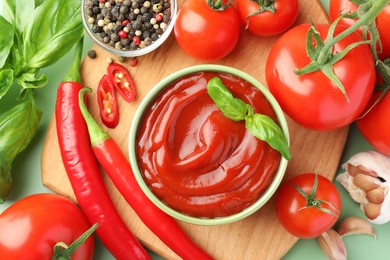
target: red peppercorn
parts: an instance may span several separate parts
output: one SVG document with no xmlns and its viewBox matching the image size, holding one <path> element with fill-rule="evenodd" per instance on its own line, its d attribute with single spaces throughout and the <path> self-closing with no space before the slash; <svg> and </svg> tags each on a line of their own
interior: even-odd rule
<svg viewBox="0 0 390 260">
<path fill-rule="evenodd" d="M 128 34 L 124 31 L 122 30 L 118 32 L 119 37 L 123 39 L 127 38 L 128 36 Z"/>
<path fill-rule="evenodd" d="M 157 13 L 155 17 L 156 21 L 159 22 L 163 20 L 163 14 L 161 13 Z"/>
<path fill-rule="evenodd" d="M 123 20 L 122 23 L 122 25 L 125 26 L 128 24 L 129 24 L 130 21 L 126 19 L 127 20 Z"/>
<path fill-rule="evenodd" d="M 133 42 L 135 45 L 139 45 L 141 41 L 139 36 L 134 36 L 133 38 Z"/>
</svg>

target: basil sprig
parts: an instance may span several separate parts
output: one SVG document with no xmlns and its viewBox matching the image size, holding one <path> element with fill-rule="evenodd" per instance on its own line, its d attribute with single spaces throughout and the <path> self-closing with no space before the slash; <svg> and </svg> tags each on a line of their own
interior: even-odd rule
<svg viewBox="0 0 390 260">
<path fill-rule="evenodd" d="M 8 107 L 0 112 L 0 205 L 10 192 L 12 183 L 11 168 L 15 157 L 25 149 L 33 138 L 39 126 L 42 113 L 35 100 L 35 94 L 48 83 L 48 79 L 40 70 L 56 62 L 66 54 L 83 36 L 84 31 L 82 23 L 80 0 L 68 0 L 64 1 L 54 0 L 3 0 L 2 5 L 2 12 L 0 19 L 0 108 Z M 15 92 L 18 97 L 14 100 Z M 4 107 L 3 102 L 8 102 Z"/>
<path fill-rule="evenodd" d="M 267 115 L 254 113 L 253 107 L 238 98 L 235 98 L 229 90 L 224 85 L 220 78 L 214 77 L 208 82 L 207 89 L 209 95 L 224 115 L 230 119 L 236 121 L 240 121 L 245 120 L 246 127 L 252 135 L 261 140 L 266 142 L 274 149 L 280 152 L 283 157 L 288 160 L 291 159 L 291 154 L 287 139 L 280 127 Z"/>
</svg>

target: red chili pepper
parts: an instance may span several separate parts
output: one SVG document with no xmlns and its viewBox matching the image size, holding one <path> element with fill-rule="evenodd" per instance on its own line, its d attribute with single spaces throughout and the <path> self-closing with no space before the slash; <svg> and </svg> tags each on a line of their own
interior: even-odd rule
<svg viewBox="0 0 390 260">
<path fill-rule="evenodd" d="M 116 98 L 115 89 L 112 82 L 110 81 L 108 76 L 104 75 L 100 81 L 97 90 L 97 96 L 100 115 L 102 121 L 107 127 L 111 128 L 115 128 L 119 121 L 119 111 L 117 102 Z"/>
<path fill-rule="evenodd" d="M 132 102 L 135 98 L 136 95 L 134 82 L 133 81 L 129 73 L 126 68 L 119 64 L 115 63 L 110 63 L 107 69 L 107 71 L 108 75 L 111 81 L 112 82 L 119 93 L 127 102 Z"/>
<path fill-rule="evenodd" d="M 214 259 L 194 243 L 185 233 L 174 219 L 154 205 L 142 191 L 133 174 L 130 164 L 115 141 L 111 138 L 107 132 L 100 128 L 89 112 L 84 102 L 84 93 L 92 90 L 89 88 L 83 88 L 80 92 L 79 100 L 80 104 L 80 108 L 86 122 L 90 135 L 93 150 L 97 159 L 122 195 L 144 223 L 147 226 L 169 247 L 181 257 L 185 259 L 201 260 Z"/>
<path fill-rule="evenodd" d="M 117 212 L 111 200 L 103 182 L 96 159 L 90 145 L 88 130 L 79 108 L 78 93 L 82 88 L 79 68 L 81 60 L 82 46 L 82 39 L 77 45 L 75 58 L 72 68 L 59 87 L 58 91 L 55 111 L 57 132 L 62 159 L 69 179 L 79 205 L 85 214 L 90 223 L 99 223 L 99 228 L 95 231 L 103 243 L 116 259 L 151 259 L 139 242 L 129 230 Z"/>
</svg>

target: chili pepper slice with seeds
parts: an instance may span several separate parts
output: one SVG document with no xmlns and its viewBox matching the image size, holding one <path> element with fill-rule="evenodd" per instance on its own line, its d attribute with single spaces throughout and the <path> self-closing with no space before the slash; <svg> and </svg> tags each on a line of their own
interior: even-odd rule
<svg viewBox="0 0 390 260">
<path fill-rule="evenodd" d="M 135 85 L 131 76 L 127 69 L 121 65 L 116 63 L 110 63 L 107 68 L 107 74 L 111 81 L 114 85 L 116 89 L 123 98 L 124 100 L 128 102 L 132 102 L 135 98 L 136 96 Z"/>
<path fill-rule="evenodd" d="M 84 102 L 84 94 L 92 90 L 89 88 L 83 88 L 80 92 L 79 99 L 80 105 L 80 109 L 83 115 L 88 128 L 94 153 L 98 161 L 111 179 L 118 190 L 148 228 L 179 256 L 186 260 L 197 259 L 207 260 L 214 259 L 194 243 L 181 228 L 175 220 L 152 203 L 143 192 L 137 182 L 131 168 L 130 164 L 115 141 L 111 138 L 107 132 L 100 128 L 89 112 Z"/>
<path fill-rule="evenodd" d="M 110 128 L 114 128 L 118 125 L 119 119 L 119 111 L 117 102 L 116 97 L 115 89 L 113 85 L 108 76 L 109 75 L 104 75 L 98 84 L 97 93 L 98 104 L 100 115 L 102 121 L 106 126 Z"/>
<path fill-rule="evenodd" d="M 111 200 L 103 182 L 96 159 L 90 145 L 90 141 L 87 127 L 80 111 L 78 99 L 78 92 L 82 89 L 81 78 L 79 69 L 83 44 L 82 39 L 77 45 L 75 52 L 75 59 L 71 69 L 68 74 L 58 88 L 55 112 L 57 132 L 62 159 L 69 179 L 80 208 L 83 210 L 90 223 L 99 223 L 99 227 L 96 232 L 102 242 L 113 255 L 117 259 L 151 259 L 139 242 L 129 230 L 117 212 Z"/>
</svg>

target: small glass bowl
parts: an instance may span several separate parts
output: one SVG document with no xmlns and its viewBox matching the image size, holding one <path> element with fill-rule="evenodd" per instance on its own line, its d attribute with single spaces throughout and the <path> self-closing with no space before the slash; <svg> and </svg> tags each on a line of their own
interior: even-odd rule
<svg viewBox="0 0 390 260">
<path fill-rule="evenodd" d="M 135 57 L 144 55 L 149 53 L 158 48 L 169 36 L 173 29 L 175 22 L 177 10 L 177 0 L 170 0 L 171 16 L 168 25 L 164 31 L 159 37 L 158 39 L 151 44 L 144 47 L 133 50 L 119 49 L 113 47 L 108 44 L 104 43 L 99 34 L 92 31 L 91 25 L 88 21 L 89 17 L 87 14 L 87 9 L 86 5 L 89 0 L 82 0 L 82 5 L 81 9 L 82 19 L 83 25 L 85 30 L 89 36 L 93 41 L 96 44 L 104 50 L 108 52 L 118 56 L 129 57 Z"/>
</svg>

